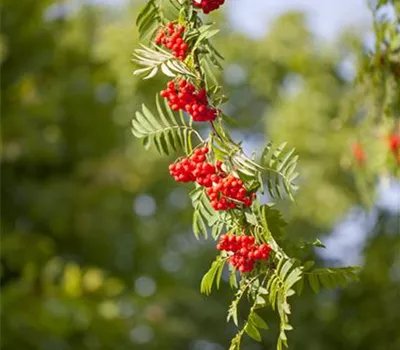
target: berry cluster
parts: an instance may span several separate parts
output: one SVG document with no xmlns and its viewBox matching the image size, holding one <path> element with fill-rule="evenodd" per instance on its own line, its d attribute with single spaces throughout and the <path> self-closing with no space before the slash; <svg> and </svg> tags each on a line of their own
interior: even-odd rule
<svg viewBox="0 0 400 350">
<path fill-rule="evenodd" d="M 184 40 L 182 36 L 185 30 L 185 27 L 176 25 L 172 22 L 169 22 L 166 28 L 161 29 L 155 39 L 155 43 L 158 45 L 164 45 L 168 49 L 173 51 L 174 56 L 183 61 L 187 55 L 188 44 Z"/>
<path fill-rule="evenodd" d="M 221 251 L 225 251 L 233 253 L 229 258 L 229 262 L 233 267 L 241 272 L 250 272 L 252 271 L 257 260 L 264 260 L 268 259 L 271 248 L 268 244 L 263 244 L 259 245 L 255 244 L 255 240 L 254 237 L 244 235 L 240 236 L 236 236 L 232 234 L 222 235 L 219 242 L 217 245 L 217 249 Z"/>
<path fill-rule="evenodd" d="M 194 7 L 201 8 L 205 14 L 207 14 L 217 9 L 224 4 L 225 0 L 193 0 Z"/>
<path fill-rule="evenodd" d="M 206 155 L 209 151 L 208 147 L 196 149 L 191 157 L 185 158 L 180 161 L 169 166 L 170 173 L 174 178 L 178 182 L 196 182 L 202 186 L 207 187 L 212 186 L 212 182 L 215 177 L 219 177 L 216 174 L 216 167 L 210 163 L 206 162 Z"/>
<path fill-rule="evenodd" d="M 169 105 L 173 111 L 183 110 L 187 112 L 192 116 L 193 120 L 201 122 L 212 121 L 216 119 L 217 113 L 216 109 L 208 107 L 208 104 L 206 91 L 203 89 L 196 93 L 196 89 L 193 84 L 189 83 L 184 79 L 177 84 L 173 81 L 168 82 L 167 89 L 161 91 L 160 95 L 168 100 Z"/>
<path fill-rule="evenodd" d="M 228 175 L 221 169 L 222 163 L 219 161 L 214 165 L 206 161 L 206 155 L 209 151 L 208 147 L 204 147 L 195 150 L 191 156 L 183 159 L 169 166 L 170 175 L 178 182 L 196 182 L 200 185 L 207 188 L 206 192 L 210 200 L 212 207 L 216 210 L 226 210 L 235 208 L 240 204 L 247 207 L 251 205 L 256 196 L 255 193 L 248 193 L 242 181 L 232 175 Z"/>
<path fill-rule="evenodd" d="M 250 207 L 252 203 L 256 196 L 256 193 L 249 193 L 244 186 L 243 181 L 239 179 L 232 175 L 229 175 L 225 177 L 218 177 L 217 181 L 213 181 L 213 186 L 207 189 L 207 194 L 211 202 L 212 207 L 216 210 L 226 210 L 236 208 L 239 202 L 246 207 Z"/>
</svg>

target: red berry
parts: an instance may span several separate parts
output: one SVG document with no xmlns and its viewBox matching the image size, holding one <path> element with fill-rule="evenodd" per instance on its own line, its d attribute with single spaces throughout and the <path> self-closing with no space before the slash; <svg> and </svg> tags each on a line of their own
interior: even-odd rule
<svg viewBox="0 0 400 350">
<path fill-rule="evenodd" d="M 194 121 L 204 122 L 216 120 L 217 115 L 216 110 L 209 107 L 205 91 L 203 94 L 206 98 L 199 98 L 202 92 L 196 93 L 195 88 L 192 84 L 188 84 L 186 80 L 181 80 L 177 87 L 173 81 L 171 81 L 167 84 L 167 90 L 164 90 L 160 93 L 162 97 L 167 98 L 170 106 L 174 110 L 184 110 L 191 114 Z"/>
<path fill-rule="evenodd" d="M 243 185 L 243 182 L 236 178 L 232 175 L 222 178 L 215 173 L 218 168 L 218 164 L 214 169 L 214 174 L 211 178 L 211 181 L 214 183 L 211 188 L 207 193 L 210 199 L 210 200 L 214 200 L 215 196 L 211 197 L 211 194 L 216 194 L 219 199 L 217 204 L 213 209 L 220 210 L 226 210 L 234 208 L 240 205 L 236 202 L 240 202 L 246 207 L 251 206 L 253 201 L 255 198 L 252 194 L 247 192 Z"/>
<path fill-rule="evenodd" d="M 253 270 L 256 260 L 264 260 L 268 258 L 271 247 L 266 244 L 258 245 L 254 244 L 254 237 L 248 236 L 236 236 L 232 234 L 221 235 L 218 245 L 217 243 L 217 249 L 221 251 L 226 251 L 231 254 L 228 260 L 231 265 L 235 268 L 241 272 L 250 272 Z"/>
<path fill-rule="evenodd" d="M 393 135 L 390 135 L 388 140 L 389 142 L 389 147 L 392 152 L 397 153 L 400 149 L 400 135 L 395 134 L 391 134 Z"/>
<path fill-rule="evenodd" d="M 172 22 L 167 23 L 167 28 L 161 29 L 158 35 L 156 36 L 155 41 L 156 44 L 159 45 L 163 44 L 167 49 L 172 50 L 173 55 L 180 60 L 185 60 L 187 54 L 186 52 L 188 48 L 188 44 L 183 40 L 182 36 L 186 28 L 182 26 L 177 26 Z"/>
<path fill-rule="evenodd" d="M 217 9 L 224 4 L 225 0 L 201 0 L 199 3 L 197 0 L 193 0 L 193 3 L 194 7 L 202 9 L 205 14 L 207 14 Z"/>
</svg>

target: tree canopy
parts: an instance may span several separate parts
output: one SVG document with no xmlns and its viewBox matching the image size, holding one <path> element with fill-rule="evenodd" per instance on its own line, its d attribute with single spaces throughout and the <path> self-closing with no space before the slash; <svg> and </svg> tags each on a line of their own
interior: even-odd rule
<svg viewBox="0 0 400 350">
<path fill-rule="evenodd" d="M 222 322 L 230 296 L 228 282 L 223 282 L 219 293 L 207 298 L 199 293 L 200 281 L 214 255 L 215 246 L 202 240 L 200 246 L 192 235 L 190 199 L 182 188 L 178 188 L 168 174 L 168 159 L 161 158 L 154 149 L 145 154 L 129 131 L 133 112 L 144 102 L 153 103 L 155 94 L 165 86 L 165 80 L 156 77 L 150 84 L 133 75 L 132 50 L 139 45 L 134 20 L 139 10 L 136 4 L 114 9 L 97 5 L 75 5 L 47 0 L 5 1 L 1 5 L 2 118 L 1 275 L 1 348 L 9 349 L 223 349 L 236 330 Z M 399 289 L 400 211 L 374 202 L 370 208 L 363 209 L 364 200 L 356 188 L 351 147 L 355 133 L 353 124 L 340 118 L 349 99 L 363 105 L 366 94 L 354 94 L 354 80 L 342 72 L 341 65 L 351 56 L 356 68 L 362 66 L 369 56 L 363 45 L 362 36 L 345 31 L 337 43 L 324 43 L 309 30 L 304 14 L 290 11 L 276 19 L 262 40 L 251 39 L 229 27 L 227 22 L 214 41 L 225 57 L 225 70 L 220 77 L 231 100 L 223 107 L 232 116 L 234 131 L 245 138 L 245 148 L 270 139 L 287 141 L 299 154 L 301 188 L 295 206 L 284 201 L 278 205 L 285 212 L 288 234 L 293 241 L 304 242 L 304 256 L 327 264 L 326 259 L 307 242 L 331 237 L 343 221 L 350 217 L 352 224 L 349 236 L 362 235 L 360 281 L 347 288 L 324 292 L 317 296 L 307 290 L 298 300 L 292 321 L 297 330 L 292 336 L 291 349 L 386 350 L 400 348 L 400 336 L 396 326 L 400 323 Z M 260 349 L 272 346 L 273 339 L 264 336 L 262 346 L 248 339 L 242 349 Z M 391 91 L 398 91 L 399 81 L 394 80 Z M 223 12 L 217 12 L 218 21 L 225 21 Z M 278 326 L 277 320 L 269 326 L 274 332 Z M 400 94 L 394 94 L 393 101 L 399 102 Z"/>
</svg>

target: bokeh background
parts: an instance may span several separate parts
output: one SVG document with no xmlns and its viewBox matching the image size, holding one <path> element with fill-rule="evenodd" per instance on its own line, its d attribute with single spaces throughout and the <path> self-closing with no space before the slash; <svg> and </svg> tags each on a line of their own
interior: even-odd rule
<svg viewBox="0 0 400 350">
<path fill-rule="evenodd" d="M 134 77 L 131 55 L 138 42 L 134 21 L 142 1 L 111 1 L 1 0 L 1 120 L 2 124 L 1 239 L 1 349 L 8 350 L 136 349 L 143 350 L 224 350 L 236 329 L 225 323 L 226 309 L 232 293 L 227 284 L 207 298 L 199 293 L 199 283 L 215 254 L 214 242 L 196 241 L 191 232 L 191 210 L 186 187 L 176 185 L 167 172 L 168 159 L 159 157 L 155 151 L 145 152 L 130 132 L 130 119 L 142 102 L 152 105 L 155 95 L 166 82 L 165 76 L 144 82 Z M 226 57 L 225 71 L 220 77 L 231 100 L 223 107 L 240 125 L 234 129 L 235 137 L 244 139 L 247 150 L 260 147 L 265 140 L 287 140 L 300 154 L 301 188 L 297 196 L 297 204 L 279 203 L 289 222 L 288 233 L 293 241 L 320 239 L 328 246 L 314 253 L 319 265 L 361 264 L 360 282 L 344 290 L 325 291 L 317 296 L 308 291 L 294 301 L 290 345 L 293 350 L 400 350 L 400 192 L 398 184 L 388 188 L 385 181 L 378 182 L 378 195 L 371 210 L 363 210 L 351 173 L 343 166 L 351 162 L 352 129 L 339 128 L 336 121 L 343 100 L 352 88 L 360 54 L 365 54 L 372 41 L 372 18 L 365 0 L 336 1 L 228 0 L 224 9 L 213 15 L 223 28 L 215 43 Z M 270 331 L 264 333 L 262 345 L 247 340 L 243 350 L 272 349 L 275 336 L 274 320 Z"/>
</svg>

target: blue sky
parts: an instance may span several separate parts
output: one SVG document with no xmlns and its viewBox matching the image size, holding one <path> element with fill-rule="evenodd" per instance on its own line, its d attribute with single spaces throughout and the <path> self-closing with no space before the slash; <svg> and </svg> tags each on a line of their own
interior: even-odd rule
<svg viewBox="0 0 400 350">
<path fill-rule="evenodd" d="M 308 15 L 309 23 L 314 32 L 319 36 L 326 38 L 334 38 L 343 28 L 350 27 L 365 27 L 371 24 L 371 15 L 366 0 L 322 0 L 226 0 L 229 16 L 234 26 L 252 36 L 257 37 L 263 35 L 267 29 L 270 22 L 279 15 L 289 10 L 301 10 Z"/>
</svg>

